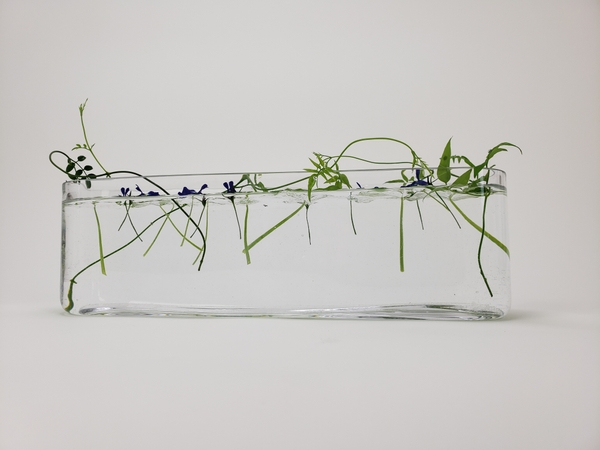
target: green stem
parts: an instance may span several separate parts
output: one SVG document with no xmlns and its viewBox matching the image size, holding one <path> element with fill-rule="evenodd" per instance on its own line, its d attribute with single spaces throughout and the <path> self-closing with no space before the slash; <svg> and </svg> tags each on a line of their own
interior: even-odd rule
<svg viewBox="0 0 600 450">
<path fill-rule="evenodd" d="M 136 237 L 132 239 L 122 246 L 111 252 L 103 256 L 99 259 L 89 264 L 74 275 L 70 282 L 67 296 L 69 303 L 65 309 L 67 312 L 71 311 L 74 306 L 74 303 L 72 298 L 73 290 L 73 285 L 78 283 L 74 280 L 87 270 L 100 262 L 102 264 L 105 259 L 121 251 L 136 241 L 138 237 L 145 233 L 149 228 L 164 217 L 166 215 L 162 215 L 149 223 Z"/>
<path fill-rule="evenodd" d="M 358 139 L 349 143 L 339 155 L 335 157 L 335 162 L 334 160 L 333 165 L 337 165 L 342 157 L 344 157 L 344 153 L 353 145 L 360 142 L 371 141 L 389 141 L 393 142 L 398 143 L 404 146 L 410 151 L 413 158 L 413 165 L 418 165 L 431 175 L 433 172 L 428 166 L 416 153 L 408 144 L 404 142 L 397 139 L 385 137 L 372 137 L 370 138 L 364 138 Z"/>
<path fill-rule="evenodd" d="M 245 206 L 244 228 L 243 238 L 244 244 L 244 252 L 246 256 L 246 261 L 248 265 L 251 264 L 250 254 L 249 251 L 250 247 L 248 245 L 247 233 L 248 229 L 249 206 L 247 202 Z"/>
<path fill-rule="evenodd" d="M 181 248 L 186 240 L 186 238 L 190 221 L 190 219 L 193 213 L 194 202 L 194 198 L 192 195 L 191 200 L 191 202 L 189 216 L 185 226 L 184 232 L 182 236 L 182 240 L 180 244 Z"/>
<path fill-rule="evenodd" d="M 350 216 L 352 228 L 355 235 L 357 235 L 357 232 L 355 226 L 353 215 L 353 204 L 352 193 L 350 193 L 349 206 L 350 204 Z"/>
<path fill-rule="evenodd" d="M 404 273 L 404 244 L 403 221 L 404 201 L 404 197 L 401 197 L 400 214 L 400 220 L 399 229 L 400 227 L 399 242 L 400 240 L 399 249 L 400 271 Z"/>
<path fill-rule="evenodd" d="M 84 101 L 84 104 L 80 106 L 80 119 L 83 132 L 84 140 L 88 150 L 91 154 L 96 162 L 101 168 L 104 172 L 108 171 L 105 169 L 97 158 L 92 149 L 88 141 L 84 120 L 83 115 L 84 117 L 84 112 L 85 106 L 87 102 L 87 98 L 85 103 Z M 110 174 L 106 176 L 110 177 Z"/>
<path fill-rule="evenodd" d="M 231 201 L 235 216 L 238 229 L 239 237 L 241 240 L 242 238 L 242 233 L 239 218 L 237 210 L 235 203 L 235 199 L 234 196 L 230 196 L 232 197 L 226 197 Z"/>
<path fill-rule="evenodd" d="M 424 230 L 424 225 L 421 211 L 419 203 L 419 202 L 418 198 L 415 202 L 417 207 L 419 217 L 422 230 Z"/>
<path fill-rule="evenodd" d="M 105 266 L 103 249 L 102 238 L 101 228 L 99 218 L 96 207 L 96 206 L 95 202 L 93 206 L 96 221 L 97 225 L 98 235 L 99 248 L 101 271 L 103 275 L 106 275 L 106 270 Z"/>
<path fill-rule="evenodd" d="M 311 232 L 310 224 L 309 219 L 309 204 L 305 204 L 306 212 L 305 216 L 307 228 L 307 233 L 308 237 L 309 245 L 312 245 Z"/>
<path fill-rule="evenodd" d="M 209 212 L 208 203 L 205 199 L 203 202 L 203 208 L 200 215 L 198 220 L 198 224 L 200 224 L 205 212 L 206 212 L 205 221 L 204 245 L 203 249 L 199 252 L 197 257 L 193 262 L 193 264 L 196 264 L 198 260 L 201 256 L 204 257 L 205 252 L 205 248 L 208 237 L 209 225 Z M 200 270 L 201 266 L 200 264 L 198 270 Z M 193 236 L 195 232 L 191 235 Z"/>
<path fill-rule="evenodd" d="M 169 215 L 173 212 L 173 208 L 172 210 L 164 215 L 165 218 L 158 231 L 151 243 L 143 255 L 145 257 L 149 252 L 157 240 L 169 218 Z"/>
<path fill-rule="evenodd" d="M 479 226 L 468 217 L 458 206 L 450 197 L 449 200 L 450 202 L 463 218 L 475 229 L 487 238 L 501 249 L 506 255 L 510 257 L 510 253 L 508 247 L 491 234 L 483 229 L 483 228 Z M 484 204 L 485 205 L 487 201 L 487 195 Z"/>
<path fill-rule="evenodd" d="M 173 210 L 167 213 L 162 206 L 160 206 L 161 210 L 165 213 L 167 214 L 166 218 L 171 224 L 176 231 L 182 238 L 182 242 L 187 242 L 199 251 L 200 251 L 204 250 L 188 238 L 179 229 L 175 224 L 171 218 L 170 215 L 171 214 Z"/>
<path fill-rule="evenodd" d="M 117 231 L 120 231 L 125 222 L 128 221 L 132 227 L 137 236 L 138 232 L 132 220 L 129 212 L 131 207 L 132 207 L 132 201 L 130 200 L 124 200 L 124 205 L 126 212 L 125 216 L 122 221 Z M 139 240 L 143 242 L 141 238 Z"/>
<path fill-rule="evenodd" d="M 482 266 L 481 259 L 482 247 L 485 234 L 485 223 L 487 202 L 489 195 L 488 191 L 486 189 L 484 192 L 484 200 L 482 216 L 482 230 L 478 250 L 478 263 L 481 275 L 488 291 L 491 297 L 493 297 L 493 294 L 486 277 Z"/>
<path fill-rule="evenodd" d="M 247 246 L 246 244 L 243 253 L 248 254 L 249 250 L 266 237 L 290 219 L 299 212 L 305 206 L 304 202 L 299 208 L 294 211 L 289 215 L 283 219 L 264 233 Z"/>
</svg>

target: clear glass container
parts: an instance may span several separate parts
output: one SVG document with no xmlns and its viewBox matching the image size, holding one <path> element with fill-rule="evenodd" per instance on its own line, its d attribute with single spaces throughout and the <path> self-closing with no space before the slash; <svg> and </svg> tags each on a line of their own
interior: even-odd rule
<svg viewBox="0 0 600 450">
<path fill-rule="evenodd" d="M 495 319 L 504 316 L 510 308 L 510 279 L 507 235 L 505 173 L 495 168 L 486 173 L 484 182 L 431 184 L 412 168 L 343 171 L 350 187 L 309 185 L 307 172 L 212 174 L 93 179 L 89 187 L 83 182 L 68 181 L 63 184 L 62 270 L 61 297 L 62 307 L 73 315 L 224 316 L 246 317 L 450 319 L 458 320 Z M 464 169 L 453 169 L 453 180 L 458 180 Z"/>
</svg>

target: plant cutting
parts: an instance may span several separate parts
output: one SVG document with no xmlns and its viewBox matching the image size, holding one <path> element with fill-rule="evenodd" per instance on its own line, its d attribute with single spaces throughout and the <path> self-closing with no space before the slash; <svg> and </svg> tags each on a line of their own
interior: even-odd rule
<svg viewBox="0 0 600 450">
<path fill-rule="evenodd" d="M 106 170 L 89 140 L 84 117 L 87 100 L 78 109 L 84 139 L 69 152 L 51 151 L 49 161 L 70 179 L 63 185 L 63 258 L 62 303 L 65 311 L 75 314 L 139 314 L 160 315 L 478 319 L 503 317 L 510 305 L 507 236 L 504 215 L 506 193 L 505 174 L 492 163 L 500 153 L 521 148 L 505 141 L 489 149 L 478 164 L 466 156 L 453 154 L 451 139 L 444 147 L 437 166 L 430 166 L 405 142 L 391 137 L 371 137 L 354 140 L 334 156 L 315 152 L 308 160 L 308 167 L 296 172 L 149 176 L 129 170 Z M 396 161 L 377 161 L 357 152 L 379 141 L 396 145 L 403 157 Z M 345 169 L 349 161 L 363 165 L 361 169 Z"/>
</svg>

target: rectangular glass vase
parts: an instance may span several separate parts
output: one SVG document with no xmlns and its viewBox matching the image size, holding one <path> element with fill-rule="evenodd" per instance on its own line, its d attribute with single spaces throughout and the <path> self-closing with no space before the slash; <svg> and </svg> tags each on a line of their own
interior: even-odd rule
<svg viewBox="0 0 600 450">
<path fill-rule="evenodd" d="M 63 214 L 61 303 L 66 312 L 79 315 L 221 316 L 258 316 L 308 318 L 380 318 L 468 320 L 495 319 L 504 316 L 510 308 L 510 281 L 506 211 L 505 173 L 493 168 L 480 184 L 434 186 L 410 169 L 347 170 L 343 173 L 352 187 L 308 186 L 307 172 L 187 175 L 94 179 L 88 187 L 85 182 L 70 181 L 63 184 Z"/>
</svg>

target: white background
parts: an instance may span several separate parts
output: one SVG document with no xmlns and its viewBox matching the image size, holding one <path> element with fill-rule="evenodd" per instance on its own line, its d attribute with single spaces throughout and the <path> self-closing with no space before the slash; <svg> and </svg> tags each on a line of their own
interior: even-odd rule
<svg viewBox="0 0 600 450">
<path fill-rule="evenodd" d="M 263 1 L 0 0 L 0 449 L 327 448 L 596 449 L 600 447 L 600 4 L 598 0 Z M 334 154 L 355 138 L 386 135 L 407 141 L 433 165 L 451 136 L 455 151 L 478 159 L 502 140 L 518 144 L 525 152 L 499 155 L 497 164 L 508 172 L 514 308 L 508 317 L 496 322 L 468 323 L 385 321 L 308 321 L 253 319 L 210 320 L 70 317 L 59 307 L 61 173 L 51 167 L 46 156 L 53 149 L 67 150 L 81 141 L 77 107 L 88 97 L 87 130 L 108 170 L 127 169 L 149 174 L 304 168 L 312 151 Z"/>
</svg>

